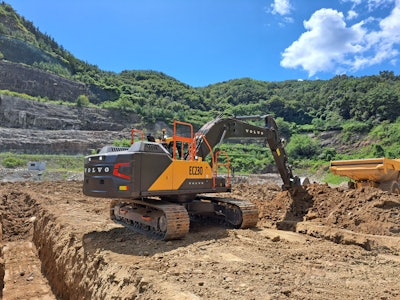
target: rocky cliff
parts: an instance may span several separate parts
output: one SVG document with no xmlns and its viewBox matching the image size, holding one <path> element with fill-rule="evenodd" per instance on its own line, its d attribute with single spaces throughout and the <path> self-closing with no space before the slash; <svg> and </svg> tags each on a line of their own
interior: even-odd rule
<svg viewBox="0 0 400 300">
<path fill-rule="evenodd" d="M 4 61 L 0 61 L 0 89 L 15 91 L 21 93 L 25 93 L 32 96 L 46 98 L 54 100 L 61 100 L 73 102 L 82 94 L 87 95 L 89 94 L 89 89 L 83 84 L 46 72 L 42 70 L 25 65 Z"/>
<path fill-rule="evenodd" d="M 96 108 L 89 108 L 51 104 L 42 102 L 27 100 L 22 98 L 3 95 L 0 95 L 0 126 L 11 128 L 18 128 L 50 130 L 103 130 L 118 131 L 128 127 L 129 128 L 140 120 L 138 116 L 132 113 L 128 113 L 117 110 L 108 110 Z"/>
<path fill-rule="evenodd" d="M 0 61 L 0 89 L 14 91 L 20 93 L 24 93 L 36 97 L 40 97 L 55 100 L 60 100 L 72 102 L 75 102 L 80 95 L 86 95 L 92 103 L 99 103 L 108 100 L 114 100 L 118 98 L 118 95 L 113 90 L 104 90 L 97 86 L 93 85 L 88 85 L 59 76 L 24 64 L 1 60 Z"/>
<path fill-rule="evenodd" d="M 123 113 L 119 111 L 107 110 L 92 108 L 80 108 L 73 106 L 58 105 L 27 100 L 15 97 L 0 95 L 0 152 L 31 153 L 62 154 L 85 154 L 94 149 L 110 144 L 116 139 L 126 138 L 130 137 L 129 129 L 140 121 L 139 117 L 132 113 Z"/>
</svg>

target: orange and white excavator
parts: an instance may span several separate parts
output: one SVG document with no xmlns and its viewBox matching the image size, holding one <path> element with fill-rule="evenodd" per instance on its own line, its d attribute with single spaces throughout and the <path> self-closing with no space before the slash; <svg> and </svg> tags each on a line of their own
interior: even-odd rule
<svg viewBox="0 0 400 300">
<path fill-rule="evenodd" d="M 153 139 L 145 140 L 143 132 L 132 130 L 132 141 L 130 147 L 105 146 L 96 154 L 85 157 L 83 191 L 85 195 L 115 199 L 111 203 L 111 218 L 127 227 L 156 239 L 166 240 L 183 238 L 189 230 L 190 217 L 199 218 L 216 219 L 236 228 L 250 228 L 256 226 L 258 219 L 258 210 L 253 203 L 225 197 L 220 197 L 216 194 L 231 191 L 230 161 L 227 153 L 218 150 L 217 146 L 227 139 L 236 138 L 263 139 L 271 150 L 283 183 L 283 189 L 291 190 L 300 187 L 300 180 L 292 174 L 278 129 L 274 119 L 269 116 L 247 116 L 241 117 L 218 118 L 207 123 L 195 134 L 191 124 L 175 121 L 173 126 L 174 132 L 170 138 L 164 137 L 160 140 Z M 256 126 L 246 122 L 253 119 L 264 119 L 264 126 Z M 139 132 L 143 139 L 136 142 L 134 137 Z M 223 168 L 224 174 L 220 173 Z"/>
</svg>

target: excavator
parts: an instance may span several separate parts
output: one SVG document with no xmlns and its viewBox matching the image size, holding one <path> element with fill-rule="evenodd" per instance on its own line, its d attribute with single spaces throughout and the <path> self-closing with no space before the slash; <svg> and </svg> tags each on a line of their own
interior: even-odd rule
<svg viewBox="0 0 400 300">
<path fill-rule="evenodd" d="M 226 193 L 232 191 L 231 180 L 230 160 L 227 152 L 219 150 L 219 145 L 228 139 L 262 139 L 270 148 L 283 183 L 282 188 L 291 191 L 301 187 L 299 177 L 293 176 L 275 120 L 269 116 L 218 117 L 207 123 L 195 133 L 192 124 L 174 120 L 172 137 L 167 137 L 163 132 L 163 137 L 159 139 L 151 138 L 145 139 L 143 131 L 132 129 L 131 147 L 104 146 L 97 154 L 85 156 L 83 193 L 89 196 L 111 198 L 110 216 L 114 221 L 151 238 L 161 240 L 182 239 L 189 231 L 190 219 L 211 220 L 223 223 L 234 228 L 251 228 L 256 226 L 258 219 L 258 208 L 251 202 L 218 196 L 219 193 Z M 264 126 L 257 126 L 248 122 L 252 120 L 264 120 Z M 138 135 L 142 138 L 136 141 Z"/>
</svg>

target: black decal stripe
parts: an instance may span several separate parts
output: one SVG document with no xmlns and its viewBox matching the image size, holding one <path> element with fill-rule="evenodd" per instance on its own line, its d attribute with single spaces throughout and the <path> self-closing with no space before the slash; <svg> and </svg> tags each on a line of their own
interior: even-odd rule
<svg viewBox="0 0 400 300">
<path fill-rule="evenodd" d="M 168 155 L 164 154 L 152 153 L 143 153 L 141 157 L 141 191 L 148 191 L 149 189 L 154 183 L 161 175 L 170 165 L 172 163 L 172 159 Z"/>
</svg>

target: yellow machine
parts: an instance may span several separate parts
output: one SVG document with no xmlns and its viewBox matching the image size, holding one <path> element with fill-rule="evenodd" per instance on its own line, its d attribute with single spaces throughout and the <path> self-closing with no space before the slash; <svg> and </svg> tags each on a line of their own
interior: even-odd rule
<svg viewBox="0 0 400 300">
<path fill-rule="evenodd" d="M 332 161 L 330 169 L 333 174 L 347 177 L 353 180 L 355 187 L 359 188 L 365 186 L 377 187 L 385 191 L 388 191 L 396 193 L 400 193 L 399 177 L 400 175 L 400 159 L 376 158 L 372 158 L 368 159 L 348 160 L 342 160 Z"/>
<path fill-rule="evenodd" d="M 213 148 L 228 138 L 239 138 L 262 139 L 270 147 L 282 179 L 284 189 L 291 189 L 300 185 L 300 180 L 293 176 L 290 168 L 287 163 L 287 157 L 274 119 L 269 116 L 249 116 L 245 117 L 218 118 L 206 124 L 195 134 L 191 124 L 175 121 L 173 137 L 167 138 L 163 132 L 163 137 L 157 140 L 149 134 L 145 142 L 143 131 L 132 130 L 132 144 L 129 148 L 109 146 L 104 147 L 99 153 L 85 158 L 85 168 L 83 193 L 90 196 L 121 199 L 112 201 L 111 208 L 111 217 L 118 223 L 156 239 L 169 240 L 183 237 L 189 230 L 190 217 L 202 220 L 211 219 L 226 223 L 236 228 L 245 228 L 254 227 L 258 220 L 258 212 L 255 205 L 246 201 L 205 195 L 231 191 L 230 164 L 228 154 Z M 244 121 L 250 119 L 264 119 L 265 127 L 255 126 Z M 138 133 L 143 138 L 136 143 L 133 136 Z M 220 173 L 223 168 L 224 176 Z M 208 154 L 210 159 L 206 161 Z"/>
</svg>

